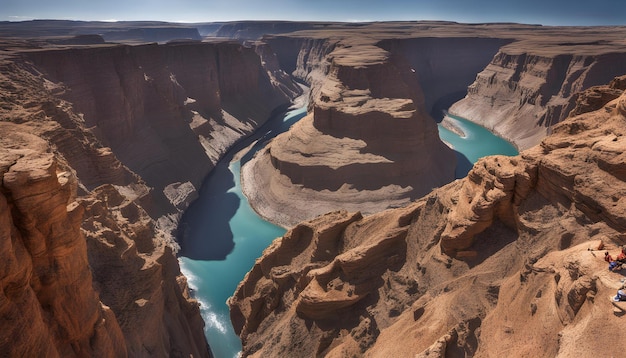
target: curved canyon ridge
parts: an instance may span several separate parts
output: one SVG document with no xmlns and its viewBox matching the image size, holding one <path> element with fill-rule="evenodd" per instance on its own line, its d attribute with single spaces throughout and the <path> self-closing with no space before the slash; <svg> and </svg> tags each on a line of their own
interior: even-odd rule
<svg viewBox="0 0 626 358">
<path fill-rule="evenodd" d="M 358 24 L 245 22 L 224 24 L 108 23 L 35 21 L 0 24 L 0 257 L 0 314 L 0 351 L 12 356 L 211 356 L 199 310 L 176 261 L 178 219 L 196 197 L 202 181 L 218 161 L 237 141 L 247 136 L 303 93 L 298 81 L 309 86 L 308 115 L 242 166 L 242 185 L 253 207 L 266 219 L 292 229 L 267 249 L 230 301 L 232 320 L 244 343 L 244 355 L 497 356 L 503 354 L 537 356 L 604 354 L 624 349 L 621 336 L 606 336 L 606 327 L 622 322 L 605 297 L 614 292 L 621 276 L 607 271 L 598 251 L 586 251 L 602 240 L 613 253 L 623 243 L 623 163 L 624 78 L 595 88 L 626 72 L 625 27 L 574 28 L 503 24 L 463 24 L 439 22 L 410 22 Z M 494 157 L 480 160 L 466 179 L 454 181 L 455 153 L 439 140 L 434 115 L 455 101 L 450 110 L 491 129 L 526 150 L 517 158 Z"/>
<path fill-rule="evenodd" d="M 626 348 L 620 327 L 623 323 L 626 306 L 610 301 L 623 281 L 623 272 L 610 272 L 604 259 L 605 250 L 617 256 L 626 240 L 625 184 L 626 116 L 626 76 L 605 87 L 591 89 L 579 98 L 575 115 L 554 127 L 553 135 L 515 157 L 493 156 L 479 160 L 466 178 L 449 184 L 404 207 L 366 216 L 358 212 L 335 211 L 294 227 L 265 251 L 229 301 L 232 320 L 244 343 L 244 356 L 408 357 L 507 356 L 547 357 L 610 356 Z M 599 94 L 620 92 L 620 96 L 608 103 L 596 100 Z M 602 242 L 604 250 L 596 250 Z"/>
<path fill-rule="evenodd" d="M 582 28 L 558 28 L 510 24 L 466 25 L 447 23 L 420 23 L 409 25 L 377 23 L 329 30 L 306 30 L 287 35 L 275 35 L 264 38 L 274 49 L 284 68 L 312 86 L 308 115 L 288 132 L 279 136 L 242 168 L 242 187 L 252 206 L 262 217 L 287 228 L 331 210 L 342 209 L 370 214 L 387 208 L 403 206 L 454 179 L 455 156 L 439 140 L 436 127 L 430 115 L 467 91 L 467 95 L 451 107 L 450 111 L 487 127 L 522 149 L 535 145 L 550 132 L 553 125 L 563 120 L 575 104 L 575 93 L 593 85 L 606 83 L 616 76 L 626 73 L 626 47 L 622 38 L 624 29 L 603 28 L 591 33 Z M 289 52 L 300 47 L 295 64 Z"/>
</svg>

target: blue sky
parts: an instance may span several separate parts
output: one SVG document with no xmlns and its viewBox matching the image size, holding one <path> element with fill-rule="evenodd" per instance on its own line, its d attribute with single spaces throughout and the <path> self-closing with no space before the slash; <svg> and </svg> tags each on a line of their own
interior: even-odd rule
<svg viewBox="0 0 626 358">
<path fill-rule="evenodd" d="M 249 20 L 279 20 L 362 21 L 414 20 L 448 20 L 462 22 L 507 22 L 538 23 L 546 25 L 626 25 L 626 0 L 382 0 L 231 0 L 61 0 L 0 0 L 0 20 L 16 21 L 34 19 L 111 20 L 158 20 L 180 22 L 199 22 Z"/>
</svg>

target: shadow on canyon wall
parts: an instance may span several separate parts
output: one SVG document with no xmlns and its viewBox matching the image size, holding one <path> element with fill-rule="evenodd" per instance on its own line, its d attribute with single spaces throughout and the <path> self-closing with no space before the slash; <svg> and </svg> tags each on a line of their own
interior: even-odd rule
<svg viewBox="0 0 626 358">
<path fill-rule="evenodd" d="M 286 116 L 285 107 L 276 110 L 274 115 L 251 136 L 241 141 L 230 150 L 220 161 L 203 182 L 198 199 L 194 201 L 186 211 L 180 221 L 177 239 L 181 247 L 179 255 L 196 260 L 225 260 L 227 255 L 231 253 L 235 247 L 234 236 L 230 226 L 231 221 L 242 203 L 238 195 L 229 191 L 235 187 L 235 178 L 229 167 L 235 155 L 241 151 L 247 150 L 240 160 L 242 165 L 252 158 L 256 152 L 275 136 L 286 131 L 307 113 L 303 110 Z M 250 148 L 245 149 L 253 144 Z"/>
<path fill-rule="evenodd" d="M 467 91 L 458 91 L 443 96 L 435 101 L 434 102 L 431 108 L 430 115 L 437 123 L 441 123 L 445 116 L 445 112 L 455 103 L 461 100 L 467 95 Z M 465 177 L 472 168 L 473 164 L 466 156 L 460 152 L 455 150 L 457 161 L 457 166 L 455 170 L 455 177 L 458 179 Z"/>
<path fill-rule="evenodd" d="M 473 163 L 462 153 L 458 151 L 455 150 L 455 152 L 457 160 L 457 165 L 455 171 L 455 177 L 458 179 L 465 177 L 473 167 Z"/>
<path fill-rule="evenodd" d="M 232 154 L 221 160 L 209 175 L 204 183 L 198 199 L 193 202 L 182 217 L 179 226 L 178 241 L 181 247 L 179 254 L 186 257 L 197 260 L 224 260 L 234 247 L 233 235 L 229 223 L 241 204 L 240 198 L 234 193 L 228 191 L 235 186 L 233 173 L 228 169 Z"/>
<path fill-rule="evenodd" d="M 431 117 L 438 123 L 441 123 L 445 116 L 445 112 L 455 103 L 461 100 L 467 95 L 467 91 L 459 91 L 443 96 L 435 101 L 432 106 L 430 113 Z"/>
</svg>

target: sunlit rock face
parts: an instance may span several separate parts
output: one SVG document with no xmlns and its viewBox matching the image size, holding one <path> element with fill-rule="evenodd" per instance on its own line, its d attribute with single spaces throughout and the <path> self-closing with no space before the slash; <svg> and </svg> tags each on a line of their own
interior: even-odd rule
<svg viewBox="0 0 626 358">
<path fill-rule="evenodd" d="M 615 76 L 626 72 L 624 57 L 626 53 L 619 31 L 604 27 L 591 34 L 583 28 L 547 28 L 513 24 L 469 25 L 446 23 L 382 24 L 339 25 L 332 31 L 318 28 L 264 38 L 273 48 L 281 65 L 298 78 L 311 84 L 309 115 L 285 134 L 277 138 L 242 169 L 243 188 L 252 205 L 263 217 L 287 227 L 333 209 L 359 210 L 367 214 L 402 205 L 453 179 L 446 165 L 455 165 L 436 137 L 436 128 L 427 119 L 429 114 L 437 119 L 451 103 L 449 111 L 485 126 L 523 150 L 540 142 L 575 106 L 575 93 L 595 84 L 605 83 Z M 412 120 L 398 121 L 401 116 Z"/>
<path fill-rule="evenodd" d="M 467 97 L 453 105 L 449 112 L 462 114 L 466 117 L 486 127 L 514 143 L 521 149 L 526 149 L 538 143 L 551 132 L 552 127 L 566 118 L 575 105 L 574 94 L 592 86 L 606 83 L 616 76 L 626 73 L 626 50 L 609 48 L 588 53 L 573 44 L 553 47 L 546 51 L 542 51 L 542 44 L 538 43 L 535 50 L 521 44 L 513 44 L 503 48 L 485 69 L 478 74 L 475 81 L 468 89 Z"/>
<path fill-rule="evenodd" d="M 428 87 L 429 103 L 425 105 L 424 90 L 417 72 L 430 73 L 430 79 L 423 82 L 433 86 L 434 78 L 446 70 L 416 69 L 411 64 L 438 60 L 438 55 L 445 59 L 449 53 L 426 52 L 421 59 L 412 58 L 407 49 L 411 44 L 387 42 L 386 46 L 395 52 L 390 52 L 375 44 L 345 39 L 339 43 L 310 40 L 300 41 L 302 56 L 298 56 L 294 73 L 313 83 L 309 115 L 293 126 L 289 132 L 277 137 L 243 169 L 244 186 L 246 194 L 257 211 L 272 221 L 288 226 L 338 207 L 372 213 L 389 207 L 403 205 L 454 179 L 455 157 L 453 152 L 439 140 L 436 123 L 427 112 L 435 101 L 435 96 L 452 94 L 462 88 L 459 84 L 434 88 Z M 268 41 L 275 46 L 285 46 L 287 39 L 281 38 Z M 419 46 L 412 52 L 418 52 Z"/>
<path fill-rule="evenodd" d="M 0 309 L 3 319 L 12 323 L 3 325 L 0 347 L 7 356 L 123 356 L 127 353 L 123 335 L 117 320 L 111 309 L 102 303 L 92 284 L 92 276 L 88 263 L 85 239 L 80 230 L 83 210 L 72 195 L 76 182 L 69 179 L 71 175 L 59 165 L 47 142 L 37 136 L 24 132 L 20 126 L 10 123 L 0 123 L 0 172 L 2 183 L 0 190 L 0 253 L 4 267 L 0 276 L 1 292 Z"/>
<path fill-rule="evenodd" d="M 271 355 L 345 357 L 416 356 L 499 356 L 504 349 L 511 356 L 555 356 L 611 354 L 624 333 L 607 336 L 602 327 L 620 324 L 624 307 L 609 300 L 621 285 L 621 274 L 607 270 L 603 251 L 616 255 L 626 242 L 626 207 L 622 199 L 626 193 L 624 159 L 626 148 L 626 94 L 622 89 L 623 78 L 618 78 L 608 86 L 596 87 L 576 96 L 579 110 L 558 125 L 542 143 L 514 157 L 493 156 L 480 159 L 466 177 L 442 187 L 407 206 L 368 216 L 339 210 L 299 224 L 277 240 L 263 254 L 230 299 L 231 318 L 244 343 L 243 355 L 258 357 Z M 601 241 L 605 250 L 596 250 Z M 585 339 L 586 345 L 573 343 Z"/>
</svg>

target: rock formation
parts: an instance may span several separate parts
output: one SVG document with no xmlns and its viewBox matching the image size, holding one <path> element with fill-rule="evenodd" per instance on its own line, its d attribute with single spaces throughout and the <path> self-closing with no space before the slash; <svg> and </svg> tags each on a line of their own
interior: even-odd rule
<svg viewBox="0 0 626 358">
<path fill-rule="evenodd" d="M 619 329 L 626 308 L 615 306 L 607 299 L 620 287 L 621 274 L 607 270 L 604 249 L 615 255 L 626 242 L 626 212 L 622 201 L 626 190 L 624 160 L 626 145 L 626 92 L 607 103 L 578 96 L 578 102 L 596 104 L 555 126 L 550 137 L 516 157 L 493 156 L 481 159 L 466 178 L 443 186 L 410 205 L 364 217 L 359 213 L 333 212 L 298 225 L 274 242 L 263 254 L 229 301 L 232 320 L 244 343 L 243 356 L 393 356 L 573 356 L 610 355 L 625 349 L 624 336 Z M 621 80 L 616 80 L 611 86 L 597 87 L 586 94 L 610 99 Z M 596 251 L 601 242 L 604 250 Z"/>
<path fill-rule="evenodd" d="M 63 87 L 62 98 L 72 104 L 74 110 L 82 115 L 85 127 L 91 128 L 99 141 L 108 147 L 123 164 L 141 177 L 152 190 L 152 199 L 157 203 L 145 207 L 153 218 L 181 211 L 192 201 L 203 179 L 217 161 L 237 140 L 253 131 L 267 119 L 275 108 L 285 104 L 301 89 L 282 78 L 275 81 L 283 87 L 272 84 L 273 77 L 263 69 L 255 50 L 235 43 L 208 44 L 202 43 L 177 43 L 166 45 L 111 46 L 60 51 L 52 50 L 24 53 L 25 57 L 51 82 Z M 87 182 L 90 172 L 79 172 L 79 178 Z"/>
<path fill-rule="evenodd" d="M 198 30 L 160 23 L 115 24 L 36 21 L 0 24 L 0 174 L 0 254 L 4 258 L 0 276 L 0 311 L 5 320 L 0 329 L 0 350 L 14 356 L 210 356 L 196 300 L 191 298 L 173 252 L 172 232 L 179 216 L 194 198 L 204 176 L 234 143 L 256 130 L 277 109 L 281 109 L 302 91 L 290 75 L 310 86 L 309 116 L 244 167 L 245 190 L 263 215 L 287 226 L 340 205 L 358 213 L 338 211 L 298 225 L 268 249 L 231 301 L 233 320 L 244 341 L 245 354 L 402 356 L 407 354 L 526 355 L 609 354 L 623 339 L 594 335 L 594 343 L 574 353 L 572 342 L 617 319 L 599 298 L 616 289 L 616 278 L 588 248 L 602 240 L 611 251 L 623 242 L 622 183 L 624 178 L 621 122 L 626 111 L 622 79 L 574 97 L 573 92 L 606 81 L 623 67 L 623 29 L 546 28 L 514 24 L 468 25 L 442 22 L 353 24 L 280 24 L 232 24 L 221 32 L 255 39 L 263 32 L 300 31 L 266 37 L 261 42 L 197 41 Z M 408 202 L 453 179 L 453 153 L 438 140 L 435 124 L 428 114 L 440 104 L 460 94 L 470 85 L 469 95 L 455 109 L 475 103 L 477 112 L 459 113 L 473 120 L 499 105 L 515 122 L 490 126 L 523 148 L 552 128 L 553 136 L 515 159 L 497 157 L 481 161 L 467 179 L 451 183 L 413 203 Z M 135 46 L 103 43 L 115 35 L 119 41 L 193 39 Z M 578 117 L 555 126 L 567 112 Z M 514 138 L 499 127 L 525 134 Z M 207 25 L 204 31 L 217 31 L 221 25 Z M 365 216 L 391 206 L 401 208 Z"/>
<path fill-rule="evenodd" d="M 275 108 L 282 106 L 301 90 L 277 68 L 263 67 L 261 60 L 272 63 L 271 52 L 234 43 L 183 43 L 132 46 L 110 45 L 66 48 L 47 43 L 44 49 L 37 48 L 38 41 L 8 40 L 4 46 L 13 47 L 0 58 L 2 169 L 1 208 L 3 225 L 1 239 L 6 268 L 0 276 L 3 292 L 0 309 L 8 320 L 2 327 L 2 351 L 17 356 L 210 356 L 197 301 L 192 298 L 175 256 L 172 232 L 178 216 L 192 200 L 203 178 L 230 146 L 262 125 Z"/>
<path fill-rule="evenodd" d="M 520 41 L 503 47 L 486 68 L 476 76 L 476 81 L 469 87 L 466 98 L 456 103 L 450 108 L 450 112 L 461 115 L 484 126 L 517 145 L 522 150 L 534 145 L 551 132 L 553 126 L 566 118 L 575 105 L 574 94 L 595 85 L 605 84 L 614 77 L 626 73 L 626 47 L 620 42 L 612 38 L 614 32 L 608 29 L 605 37 L 602 32 L 583 38 L 574 38 L 571 34 L 561 35 L 557 39 L 545 38 Z"/>
<path fill-rule="evenodd" d="M 453 179 L 455 158 L 452 151 L 439 140 L 435 123 L 425 111 L 432 106 L 436 97 L 462 90 L 463 86 L 435 86 L 432 82 L 445 79 L 440 74 L 455 66 L 442 64 L 440 69 L 422 69 L 418 77 L 410 64 L 437 60 L 426 55 L 412 58 L 407 54 L 407 44 L 390 42 L 385 45 L 393 49 L 393 53 L 360 38 L 337 42 L 308 39 L 303 43 L 293 72 L 313 85 L 309 115 L 298 122 L 289 132 L 278 137 L 243 168 L 244 191 L 257 211 L 272 221 L 288 227 L 337 207 L 372 213 L 391 206 L 400 206 Z M 432 88 L 426 105 L 420 79 Z M 277 47 L 284 47 L 287 40 L 268 40 Z M 451 44 L 444 41 L 439 46 L 443 48 Z M 476 51 L 485 57 L 485 48 Z M 456 83 L 464 83 L 460 77 Z"/>
<path fill-rule="evenodd" d="M 97 292 L 92 285 L 92 276 L 87 258 L 86 244 L 80 228 L 84 208 L 75 201 L 74 193 L 76 182 L 71 179 L 71 175 L 58 163 L 47 142 L 36 136 L 23 131 L 24 127 L 11 123 L 0 123 L 0 171 L 2 178 L 0 189 L 0 237 L 3 268 L 0 278 L 0 311 L 3 323 L 0 350 L 7 356 L 103 356 L 114 357 L 125 356 L 127 352 L 125 342 L 116 317 L 112 310 L 100 301 Z"/>
<path fill-rule="evenodd" d="M 264 38 L 274 49 L 283 68 L 311 85 L 309 115 L 286 133 L 278 137 L 241 169 L 244 192 L 257 212 L 270 221 L 289 227 L 333 209 L 359 210 L 366 214 L 403 205 L 452 180 L 454 159 L 437 137 L 436 127 L 427 112 L 437 116 L 445 104 L 468 91 L 466 97 L 449 110 L 485 126 L 522 148 L 536 144 L 575 107 L 573 94 L 594 84 L 605 83 L 613 77 L 626 72 L 625 62 L 626 50 L 614 29 L 603 28 L 590 35 L 577 28 L 540 28 L 521 25 L 470 26 L 446 23 L 425 23 L 401 27 L 406 31 L 399 35 L 393 24 L 362 24 L 357 31 L 349 26 L 333 28 L 332 36 L 330 30 L 314 29 Z"/>
</svg>

